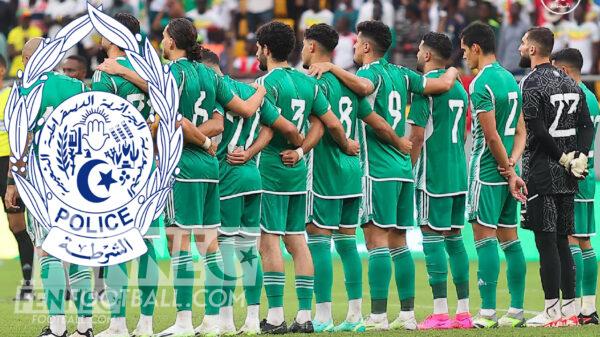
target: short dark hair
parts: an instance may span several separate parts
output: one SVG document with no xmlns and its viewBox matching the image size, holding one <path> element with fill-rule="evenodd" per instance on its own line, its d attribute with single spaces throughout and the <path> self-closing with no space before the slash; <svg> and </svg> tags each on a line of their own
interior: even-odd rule
<svg viewBox="0 0 600 337">
<path fill-rule="evenodd" d="M 214 65 L 218 65 L 220 64 L 220 60 L 218 55 L 213 52 L 209 49 L 203 47 L 200 54 L 202 62 Z"/>
<path fill-rule="evenodd" d="M 289 25 L 276 21 L 272 21 L 261 26 L 256 33 L 256 38 L 259 45 L 263 47 L 266 46 L 271 53 L 274 60 L 279 61 L 286 61 L 289 55 L 295 47 L 296 40 L 294 31 Z"/>
<path fill-rule="evenodd" d="M 566 48 L 559 51 L 550 56 L 551 61 L 561 62 L 566 64 L 570 67 L 580 72 L 582 68 L 583 64 L 583 59 L 582 55 L 580 51 L 574 48 Z"/>
<path fill-rule="evenodd" d="M 527 39 L 531 41 L 537 45 L 539 49 L 541 56 L 548 56 L 551 54 L 554 44 L 554 36 L 553 32 L 549 29 L 545 27 L 532 27 L 527 31 L 528 37 Z"/>
<path fill-rule="evenodd" d="M 334 30 L 334 28 L 324 23 L 321 23 L 310 26 L 305 32 L 305 39 L 313 40 L 319 43 L 326 51 L 331 52 L 335 49 L 338 43 L 339 38 L 339 34 Z"/>
<path fill-rule="evenodd" d="M 7 68 L 7 65 L 6 60 L 0 53 L 0 67 Z"/>
<path fill-rule="evenodd" d="M 121 24 L 127 28 L 131 33 L 135 35 L 140 33 L 140 25 L 139 20 L 132 15 L 128 13 L 123 13 L 121 12 L 114 15 L 114 19 Z"/>
<path fill-rule="evenodd" d="M 74 54 L 75 55 L 71 55 L 66 58 L 68 60 L 73 60 L 79 63 L 85 68 L 87 68 L 87 63 L 88 63 L 86 58 L 80 55 Z"/>
<path fill-rule="evenodd" d="M 423 38 L 423 44 L 434 51 L 434 52 L 444 60 L 450 59 L 452 52 L 452 44 L 449 38 L 445 34 L 434 32 L 428 32 Z"/>
<path fill-rule="evenodd" d="M 362 36 L 374 42 L 376 51 L 381 55 L 385 54 L 391 45 L 391 32 L 388 26 L 380 21 L 369 20 L 371 21 L 364 21 L 359 23 L 356 28 L 358 33 L 362 33 Z"/>
<path fill-rule="evenodd" d="M 471 47 L 475 44 L 479 45 L 481 49 L 484 54 L 491 54 L 495 53 L 496 47 L 495 35 L 493 29 L 489 25 L 479 22 L 474 22 L 465 28 L 462 32 L 460 37 L 465 45 Z"/>
</svg>

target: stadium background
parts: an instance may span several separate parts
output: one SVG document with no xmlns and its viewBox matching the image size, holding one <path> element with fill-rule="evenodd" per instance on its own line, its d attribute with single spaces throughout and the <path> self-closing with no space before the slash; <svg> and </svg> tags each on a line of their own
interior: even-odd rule
<svg viewBox="0 0 600 337">
<path fill-rule="evenodd" d="M 132 13 L 139 18 L 145 33 L 158 49 L 162 30 L 170 18 L 187 17 L 194 22 L 199 32 L 199 42 L 220 55 L 223 69 L 234 77 L 250 82 L 261 74 L 254 56 L 254 37 L 252 33 L 260 24 L 273 18 L 294 26 L 300 38 L 304 28 L 318 22 L 333 24 L 340 33 L 340 43 L 334 57 L 336 63 L 348 69 L 354 69 L 351 57 L 355 35 L 352 31 L 356 22 L 365 19 L 378 19 L 392 27 L 393 39 L 392 49 L 386 56 L 394 62 L 414 68 L 416 60 L 416 51 L 422 35 L 433 29 L 449 35 L 457 50 L 459 31 L 472 21 L 479 20 L 490 24 L 498 34 L 498 60 L 519 78 L 524 72 L 515 65 L 518 60 L 516 36 L 521 36 L 525 30 L 535 24 L 550 27 L 556 34 L 555 50 L 567 46 L 579 48 L 589 64 L 584 66 L 585 83 L 599 95 L 600 88 L 600 37 L 600 0 L 582 0 L 573 13 L 563 16 L 551 15 L 542 5 L 541 0 L 526 1 L 510 0 L 331 0 L 139 0 L 91 0 L 90 2 L 103 5 L 105 12 L 112 14 L 123 11 Z M 19 66 L 20 42 L 34 36 L 52 36 L 65 24 L 83 12 L 85 0 L 0 0 L 0 52 L 9 62 L 8 78 L 4 85 L 9 85 Z M 97 65 L 106 57 L 99 44 L 99 35 L 92 34 L 69 53 L 85 60 L 88 79 Z M 15 241 L 9 231 L 5 215 L 0 214 L 0 259 L 12 259 L 18 255 Z M 527 260 L 537 260 L 537 254 L 531 233 L 522 230 L 520 235 Z M 419 230 L 409 232 L 409 246 L 420 258 L 422 249 Z M 467 86 L 473 76 L 462 64 L 459 53 L 454 53 L 454 65 L 464 68 L 463 83 Z M 166 241 L 156 240 L 162 258 L 167 258 Z M 300 43 L 291 57 L 291 64 L 298 66 Z M 472 238 L 470 226 L 466 226 L 464 233 L 468 243 Z M 475 250 L 472 244 L 467 246 L 470 258 L 476 258 Z M 361 253 L 367 253 L 361 233 L 359 233 Z M 594 247 L 600 248 L 600 239 L 593 238 Z M 596 207 L 596 215 L 600 217 L 600 207 Z M 600 177 L 599 170 L 596 164 L 596 176 Z M 600 196 L 598 192 L 595 199 L 600 203 Z M 466 151 L 470 150 L 470 142 L 467 142 Z"/>
</svg>

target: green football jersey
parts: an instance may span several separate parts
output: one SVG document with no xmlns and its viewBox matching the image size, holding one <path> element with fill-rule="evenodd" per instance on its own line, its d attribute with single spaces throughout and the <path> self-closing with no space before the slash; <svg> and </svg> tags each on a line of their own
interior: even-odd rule
<svg viewBox="0 0 600 337">
<path fill-rule="evenodd" d="M 349 156 L 342 151 L 329 132 L 325 132 L 324 136 L 313 150 L 312 155 L 312 179 L 312 190 L 318 197 L 332 198 L 357 197 L 362 195 L 362 170 L 359 156 Z M 340 119 L 348 138 L 355 139 L 357 122 L 371 113 L 372 109 L 366 98 L 360 98 L 331 73 L 325 73 L 317 82 L 321 90 L 329 102 L 333 113 Z"/>
<path fill-rule="evenodd" d="M 115 75 L 111 75 L 96 69 L 92 79 L 92 90 L 113 93 L 129 101 L 142 115 L 146 121 L 149 117 L 151 109 L 148 95 L 142 90 L 122 77 Z M 115 58 L 119 64 L 129 69 L 134 70 L 129 60 L 124 57 Z"/>
<path fill-rule="evenodd" d="M 422 94 L 426 84 L 426 78 L 407 68 L 388 63 L 384 58 L 380 60 L 363 66 L 357 72 L 358 76 L 368 79 L 373 84 L 375 91 L 367 97 L 374 111 L 386 120 L 392 127 L 398 136 L 404 136 L 405 128 L 405 114 L 409 91 L 418 94 Z M 366 175 L 374 179 L 412 181 L 412 167 L 410 156 L 402 153 L 394 147 L 381 140 L 370 126 L 364 124 L 364 138 L 361 150 L 365 153 L 367 160 L 365 167 Z"/>
<path fill-rule="evenodd" d="M 522 96 L 518 85 L 513 75 L 501 66 L 497 61 L 484 67 L 480 71 L 470 84 L 469 92 L 473 124 L 472 126 L 473 144 L 470 163 L 470 179 L 478 181 L 484 184 L 499 185 L 508 183 L 500 174 L 497 168 L 498 164 L 491 152 L 487 146 L 482 127 L 479 122 L 477 114 L 483 112 L 494 111 L 496 122 L 496 129 L 509 157 L 514 144 L 514 138 L 522 104 Z"/>
<path fill-rule="evenodd" d="M 329 109 L 329 104 L 323 93 L 319 90 L 315 79 L 306 75 L 291 67 L 274 69 L 256 81 L 265 87 L 267 92 L 265 98 L 277 107 L 281 115 L 295 125 L 302 134 L 308 125 L 308 117 L 310 113 L 320 116 L 326 113 Z M 298 194 L 306 192 L 307 172 L 306 164 L 303 157 L 294 167 L 288 167 L 284 165 L 280 157 L 280 152 L 294 148 L 282 135 L 276 133 L 271 141 L 262 152 L 259 164 L 264 191 L 287 194 Z"/>
<path fill-rule="evenodd" d="M 35 133 L 42 129 L 44 124 L 38 125 L 37 121 L 43 117 L 47 116 L 62 103 L 68 99 L 78 94 L 88 91 L 88 89 L 83 82 L 55 72 L 48 72 L 44 74 L 45 79 L 38 81 L 28 89 L 23 89 L 20 91 L 22 95 L 27 95 L 35 86 L 41 82 L 45 83 L 43 88 L 40 109 L 37 113 L 36 122 L 31 132 Z"/>
<path fill-rule="evenodd" d="M 267 100 L 264 100 L 262 105 L 258 111 L 252 116 L 248 118 L 243 118 L 227 111 L 225 115 L 224 130 L 217 151 L 217 157 L 219 161 L 219 166 L 220 180 L 219 185 L 221 198 L 228 197 L 233 197 L 241 195 L 260 192 L 262 189 L 261 177 L 254 157 L 242 165 L 230 165 L 226 159 L 228 152 L 232 152 L 236 148 L 248 149 L 257 137 L 261 127 L 259 124 L 270 126 L 276 121 L 279 116 L 277 109 Z M 223 79 L 240 98 L 247 100 L 257 91 L 249 85 L 232 79 L 225 75 Z"/>
<path fill-rule="evenodd" d="M 409 123 L 421 127 L 425 128 L 423 147 L 414 169 L 416 182 L 415 187 L 434 197 L 458 195 L 467 193 L 467 181 L 466 158 L 464 147 L 466 112 L 468 105 L 468 96 L 461 83 L 457 82 L 448 92 L 438 95 L 424 96 L 414 94 L 409 115 Z M 428 72 L 425 76 L 429 78 L 438 78 L 446 72 L 442 68 Z"/>
<path fill-rule="evenodd" d="M 214 71 L 200 63 L 189 61 L 185 57 L 169 63 L 180 93 L 179 106 L 178 111 L 195 125 L 198 126 L 212 118 L 213 113 L 219 113 L 218 105 L 226 106 L 234 96 L 229 87 Z M 176 178 L 178 181 L 191 182 L 218 182 L 219 176 L 217 159 L 209 154 L 200 147 L 193 144 L 185 144 L 178 167 L 180 171 Z"/>
<path fill-rule="evenodd" d="M 593 200 L 595 196 L 595 187 L 596 181 L 595 181 L 594 158 L 594 140 L 591 145 L 589 154 L 588 155 L 588 167 L 589 173 L 584 180 L 579 181 L 579 191 L 576 197 L 579 200 Z M 587 88 L 581 81 L 579 85 L 585 94 L 587 104 L 591 119 L 594 125 L 594 136 L 598 130 L 598 126 L 600 123 L 600 109 L 598 101 L 594 93 Z"/>
</svg>

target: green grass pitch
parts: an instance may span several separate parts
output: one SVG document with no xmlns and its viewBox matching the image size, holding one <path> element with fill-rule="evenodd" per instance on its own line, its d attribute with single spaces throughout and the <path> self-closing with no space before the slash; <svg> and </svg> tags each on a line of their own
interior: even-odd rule
<svg viewBox="0 0 600 337">
<path fill-rule="evenodd" d="M 45 304 L 42 300 L 33 303 L 35 313 L 26 313 L 31 309 L 23 306 L 16 307 L 12 299 L 15 294 L 20 275 L 17 260 L 0 260 L 0 337 L 37 336 L 42 328 L 46 325 Z M 550 336 L 600 336 L 600 327 L 589 326 L 585 327 L 545 329 L 541 328 L 523 328 L 516 330 L 502 328 L 484 331 L 472 330 L 431 331 L 407 332 L 369 332 L 360 334 L 365 337 L 406 335 L 423 336 Z M 155 333 L 174 323 L 175 307 L 173 300 L 173 291 L 166 279 L 161 279 L 161 283 L 165 285 L 159 288 L 158 303 L 155 310 L 154 323 Z M 424 261 L 416 260 L 416 314 L 419 321 L 432 312 L 432 296 L 427 280 Z M 543 307 L 543 296 L 538 274 L 538 263 L 529 263 L 528 267 L 525 306 L 528 318 Z M 334 279 L 333 302 L 334 319 L 337 324 L 346 317 L 346 296 L 343 281 L 343 272 L 339 260 L 334 260 Z M 289 262 L 285 267 L 288 272 L 285 297 L 286 320 L 290 323 L 297 309 L 293 281 L 292 266 Z M 498 301 L 499 315 L 508 307 L 509 297 L 506 285 L 505 265 L 502 264 L 498 290 Z M 475 313 L 480 303 L 476 283 L 476 264 L 472 262 L 470 270 L 471 312 Z M 130 331 L 134 328 L 139 316 L 139 310 L 131 298 L 137 288 L 134 283 L 130 288 L 127 320 Z M 94 326 L 96 334 L 107 327 L 109 316 L 106 310 L 96 305 L 94 315 Z M 392 279 L 390 290 L 389 318 L 391 322 L 396 316 L 400 309 L 395 283 Z M 236 325 L 240 327 L 245 316 L 244 300 L 239 286 L 236 294 L 237 300 L 235 309 Z M 75 329 L 75 310 L 72 302 L 67 303 L 69 333 Z M 363 315 L 369 312 L 368 282 L 365 271 L 363 290 L 364 296 Z M 451 313 L 455 310 L 456 301 L 454 288 L 450 277 L 448 293 Z M 194 325 L 200 324 L 203 308 L 194 309 Z M 169 275 L 169 265 L 167 261 L 162 261 L 161 266 L 163 275 Z M 266 313 L 266 299 L 263 290 L 263 299 L 261 309 L 262 318 Z M 203 303 L 201 291 L 197 291 L 196 302 Z M 134 263 L 129 275 L 136 275 Z M 36 285 L 40 285 L 39 276 L 36 276 Z M 135 276 L 131 282 L 136 283 Z M 366 263 L 363 268 L 366 272 Z"/>
</svg>

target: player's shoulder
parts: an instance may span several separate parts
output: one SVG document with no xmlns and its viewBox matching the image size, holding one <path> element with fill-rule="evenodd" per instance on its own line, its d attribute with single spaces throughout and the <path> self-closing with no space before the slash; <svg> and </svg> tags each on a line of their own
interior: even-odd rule
<svg viewBox="0 0 600 337">
<path fill-rule="evenodd" d="M 469 92 L 471 93 L 483 90 L 487 90 L 486 86 L 489 87 L 489 83 L 491 83 L 493 78 L 493 74 L 494 72 L 491 65 L 487 65 L 480 70 L 476 75 L 471 82 L 469 86 Z"/>
<path fill-rule="evenodd" d="M 50 83 L 57 83 L 66 84 L 77 85 L 81 85 L 83 82 L 77 79 L 69 77 L 63 74 L 56 72 L 47 72 L 45 75 L 47 76 L 47 80 L 45 82 L 49 84 Z"/>
</svg>

